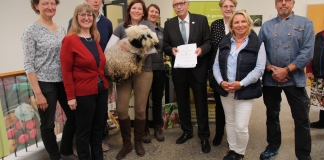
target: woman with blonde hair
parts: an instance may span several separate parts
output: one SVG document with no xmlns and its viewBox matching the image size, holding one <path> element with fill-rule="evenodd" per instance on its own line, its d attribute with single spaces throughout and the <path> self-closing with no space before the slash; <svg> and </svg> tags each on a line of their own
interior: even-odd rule
<svg viewBox="0 0 324 160">
<path fill-rule="evenodd" d="M 224 108 L 226 123 L 227 140 L 229 145 L 229 153 L 222 159 L 227 160 L 243 160 L 249 137 L 248 126 L 253 104 L 255 98 L 259 98 L 262 94 L 262 90 L 260 78 L 263 74 L 265 68 L 266 56 L 264 46 L 260 46 L 259 40 L 256 34 L 253 30 L 252 20 L 245 10 L 240 10 L 233 13 L 229 20 L 229 30 L 230 34 L 227 34 L 220 42 L 213 68 L 215 79 L 216 77 L 218 87 L 216 87 L 217 91 L 221 96 L 221 101 Z"/>
<path fill-rule="evenodd" d="M 74 110 L 76 118 L 76 136 L 75 134 L 77 152 L 80 160 L 87 160 L 91 159 L 96 160 L 103 160 L 102 141 L 102 137 L 104 118 L 108 100 L 108 83 L 104 75 L 104 68 L 106 60 L 99 43 L 100 35 L 96 27 L 95 14 L 93 9 L 90 4 L 84 2 L 78 5 L 75 9 L 72 20 L 72 24 L 68 34 L 64 38 L 62 42 L 61 57 L 63 81 L 67 95 L 68 104 L 72 110 Z M 89 143 L 91 150 L 91 156 L 89 149 Z"/>
<path fill-rule="evenodd" d="M 24 67 L 29 82 L 32 87 L 35 96 L 41 123 L 40 127 L 42 140 L 46 150 L 48 153 L 51 160 L 68 159 L 78 159 L 73 153 L 72 145 L 76 127 L 75 116 L 67 104 L 66 94 L 62 80 L 61 64 L 59 59 L 62 40 L 66 33 L 64 28 L 53 22 L 53 18 L 55 15 L 57 6 L 60 2 L 60 0 L 30 0 L 31 8 L 39 15 L 39 19 L 26 27 L 22 36 L 22 45 L 24 57 Z M 56 137 L 54 131 L 54 124 L 57 101 L 59 102 L 67 118 L 64 126 L 60 150 L 57 144 Z"/>
</svg>

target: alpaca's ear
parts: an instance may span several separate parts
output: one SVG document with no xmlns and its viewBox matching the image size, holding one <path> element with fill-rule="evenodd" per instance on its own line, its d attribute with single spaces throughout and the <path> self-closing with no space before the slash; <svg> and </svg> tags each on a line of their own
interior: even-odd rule
<svg viewBox="0 0 324 160">
<path fill-rule="evenodd" d="M 159 44 L 160 43 L 155 43 L 154 47 L 157 51 L 158 50 L 160 49 Z"/>
<path fill-rule="evenodd" d="M 142 48 L 143 47 L 142 43 L 143 37 L 142 39 L 143 35 L 140 39 L 134 39 L 130 41 L 130 44 L 135 47 L 138 48 Z"/>
<path fill-rule="evenodd" d="M 149 34 L 146 35 L 146 36 L 151 39 L 152 39 L 152 36 Z"/>
</svg>

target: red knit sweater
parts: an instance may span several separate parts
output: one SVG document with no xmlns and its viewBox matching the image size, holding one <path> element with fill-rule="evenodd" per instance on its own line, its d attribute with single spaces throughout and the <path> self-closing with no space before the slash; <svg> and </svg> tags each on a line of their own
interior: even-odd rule
<svg viewBox="0 0 324 160">
<path fill-rule="evenodd" d="M 84 96 L 98 94 L 98 76 L 102 79 L 105 88 L 108 88 L 108 83 L 104 75 L 104 68 L 106 61 L 106 59 L 98 42 L 96 42 L 99 51 L 100 59 L 99 68 L 98 68 L 94 57 L 90 51 L 85 46 L 77 35 L 68 35 L 63 38 L 62 45 L 60 55 L 61 61 L 62 73 L 63 81 L 68 100 L 74 99 L 78 96 Z"/>
</svg>

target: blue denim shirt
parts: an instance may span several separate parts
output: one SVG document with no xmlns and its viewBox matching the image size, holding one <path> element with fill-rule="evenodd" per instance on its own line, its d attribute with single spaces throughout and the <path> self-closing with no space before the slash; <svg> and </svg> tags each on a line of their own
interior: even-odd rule
<svg viewBox="0 0 324 160">
<path fill-rule="evenodd" d="M 265 47 L 267 56 L 266 66 L 273 65 L 280 67 L 285 67 L 289 65 L 289 64 L 293 64 L 298 67 L 298 69 L 290 73 L 291 79 L 284 83 L 279 83 L 274 80 L 271 76 L 270 72 L 265 72 L 262 79 L 264 86 L 273 86 L 282 87 L 287 86 L 306 87 L 306 81 L 304 69 L 313 56 L 314 42 L 314 29 L 312 21 L 305 17 L 298 16 L 293 13 L 292 15 L 285 20 L 283 20 L 278 16 L 264 23 L 261 28 L 259 34 L 260 43 L 264 42 Z"/>
</svg>

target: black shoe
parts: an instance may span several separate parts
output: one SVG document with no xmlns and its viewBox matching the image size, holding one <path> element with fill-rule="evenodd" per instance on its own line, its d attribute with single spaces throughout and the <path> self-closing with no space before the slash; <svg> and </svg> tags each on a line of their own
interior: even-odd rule
<svg viewBox="0 0 324 160">
<path fill-rule="evenodd" d="M 244 156 L 245 155 L 237 154 L 237 152 L 234 160 L 243 160 Z"/>
<path fill-rule="evenodd" d="M 182 136 L 177 139 L 176 144 L 182 144 L 186 142 L 188 140 L 192 138 L 193 138 L 193 134 L 191 133 L 192 134 L 188 134 L 184 133 Z"/>
<path fill-rule="evenodd" d="M 210 145 L 208 141 L 209 140 L 202 140 L 201 142 L 202 152 L 207 153 L 209 153 L 211 149 Z"/>
<path fill-rule="evenodd" d="M 144 131 L 144 136 L 143 134 L 142 141 L 145 143 L 151 143 L 151 136 L 149 131 Z"/>
<path fill-rule="evenodd" d="M 221 136 L 216 134 L 213 140 L 213 146 L 217 146 L 221 144 L 222 139 L 223 135 L 221 135 Z"/>
<path fill-rule="evenodd" d="M 237 154 L 232 150 L 230 150 L 226 156 L 224 156 L 223 160 L 235 160 Z"/>
<path fill-rule="evenodd" d="M 310 123 L 310 128 L 318 128 L 319 129 L 324 128 L 324 123 L 320 121 L 316 121 L 318 122 L 314 122 Z"/>
</svg>

